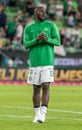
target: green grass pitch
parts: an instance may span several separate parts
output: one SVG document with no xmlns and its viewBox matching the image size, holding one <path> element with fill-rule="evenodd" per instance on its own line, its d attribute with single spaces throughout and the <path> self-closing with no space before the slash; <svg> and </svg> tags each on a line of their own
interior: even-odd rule
<svg viewBox="0 0 82 130">
<path fill-rule="evenodd" d="M 0 130 L 82 130 L 82 87 L 76 86 L 51 86 L 50 96 L 51 94 L 51 96 L 47 113 L 46 118 L 46 122 L 42 124 L 38 123 L 36 124 L 32 123 L 34 117 L 34 113 L 32 101 L 32 88 L 31 86 L 21 85 L 0 85 Z"/>
</svg>

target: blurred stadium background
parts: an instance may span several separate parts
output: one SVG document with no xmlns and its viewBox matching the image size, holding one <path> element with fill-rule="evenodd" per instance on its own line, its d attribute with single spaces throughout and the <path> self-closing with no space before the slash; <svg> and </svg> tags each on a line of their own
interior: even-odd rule
<svg viewBox="0 0 82 130">
<path fill-rule="evenodd" d="M 23 31 L 25 26 L 30 24 L 34 22 L 34 18 L 33 13 L 35 8 L 38 4 L 42 4 L 47 10 L 47 17 L 45 18 L 56 24 L 59 30 L 60 35 L 61 39 L 61 46 L 59 47 L 55 47 L 55 52 L 56 58 L 54 64 L 55 62 L 55 81 L 58 82 L 64 81 L 73 83 L 81 83 L 82 81 L 82 0 L 0 0 L 0 81 L 5 81 L 3 82 L 10 81 L 26 81 L 28 73 L 29 59 L 28 60 L 29 53 L 28 55 L 28 50 L 26 51 L 23 46 Z"/>
<path fill-rule="evenodd" d="M 82 0 L 0 0 L 0 130 L 52 130 L 50 129 L 57 130 L 82 130 L 82 87 L 78 87 L 82 85 Z M 55 57 L 54 66 L 55 76 L 54 74 L 55 83 L 51 87 L 51 98 L 49 104 L 49 109 L 47 115 L 47 119 L 45 124 L 33 124 L 32 121 L 34 116 L 32 103 L 31 99 L 32 95 L 32 89 L 29 85 L 25 85 L 28 76 L 29 60 L 28 58 L 29 56 L 28 50 L 25 50 L 23 46 L 23 31 L 25 26 L 30 24 L 34 22 L 34 18 L 33 13 L 35 8 L 38 4 L 42 4 L 47 10 L 47 19 L 51 21 L 56 24 L 59 30 L 60 35 L 61 39 L 61 47 L 54 47 Z"/>
</svg>

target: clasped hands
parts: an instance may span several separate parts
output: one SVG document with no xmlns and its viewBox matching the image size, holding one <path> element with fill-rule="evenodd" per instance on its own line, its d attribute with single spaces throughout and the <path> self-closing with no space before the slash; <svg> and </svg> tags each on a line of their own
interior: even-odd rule
<svg viewBox="0 0 82 130">
<path fill-rule="evenodd" d="M 37 41 L 41 40 L 45 41 L 49 38 L 47 38 L 45 32 L 43 32 L 37 37 Z"/>
</svg>

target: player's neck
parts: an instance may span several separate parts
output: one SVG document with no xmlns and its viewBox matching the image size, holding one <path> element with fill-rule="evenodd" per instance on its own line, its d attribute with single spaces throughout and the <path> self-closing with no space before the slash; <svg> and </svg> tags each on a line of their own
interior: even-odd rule
<svg viewBox="0 0 82 130">
<path fill-rule="evenodd" d="M 45 21 L 45 17 L 44 19 L 39 18 L 41 17 L 36 17 L 36 22 L 41 22 Z"/>
<path fill-rule="evenodd" d="M 41 20 L 43 19 L 36 19 L 36 22 L 44 22 L 45 20 L 46 19 Z"/>
</svg>

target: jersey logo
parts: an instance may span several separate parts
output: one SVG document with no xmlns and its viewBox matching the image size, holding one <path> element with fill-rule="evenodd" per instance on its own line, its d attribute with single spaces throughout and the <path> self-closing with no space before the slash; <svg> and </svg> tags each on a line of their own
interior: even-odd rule
<svg viewBox="0 0 82 130">
<path fill-rule="evenodd" d="M 48 30 L 48 28 L 45 27 L 44 30 L 46 33 Z"/>
</svg>

